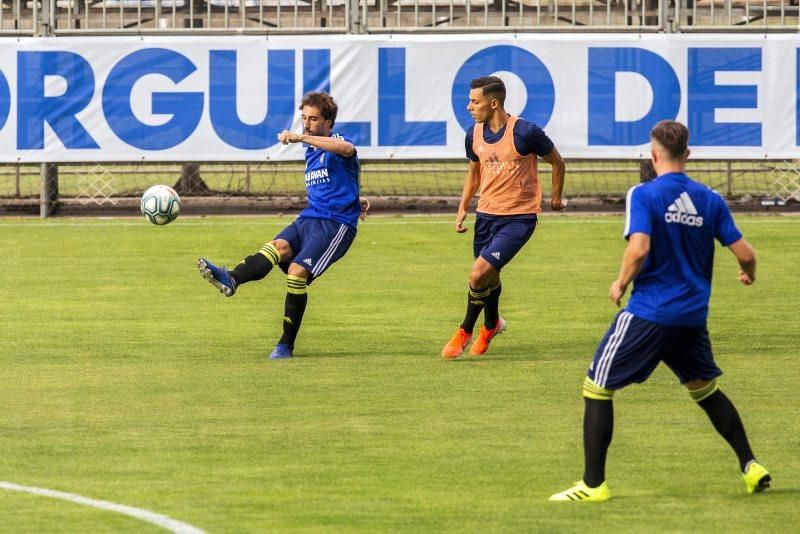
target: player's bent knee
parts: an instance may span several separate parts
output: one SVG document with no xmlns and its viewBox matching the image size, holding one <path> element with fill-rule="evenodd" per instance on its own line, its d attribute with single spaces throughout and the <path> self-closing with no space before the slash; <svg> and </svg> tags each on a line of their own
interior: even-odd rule
<svg viewBox="0 0 800 534">
<path fill-rule="evenodd" d="M 276 249 L 280 256 L 280 261 L 287 261 L 291 259 L 294 255 L 288 241 L 281 239 L 277 239 L 270 242 Z"/>
<path fill-rule="evenodd" d="M 614 394 L 614 390 L 604 388 L 596 384 L 588 375 L 584 380 L 582 391 L 584 397 L 587 398 L 597 400 L 605 400 L 609 401 L 612 400 Z"/>
<path fill-rule="evenodd" d="M 690 395 L 694 401 L 699 403 L 707 398 L 717 391 L 718 387 L 716 379 L 713 379 L 709 381 L 699 380 L 688 382 L 685 385 L 689 391 Z"/>
<path fill-rule="evenodd" d="M 308 279 L 310 275 L 309 271 L 301 266 L 295 263 L 291 263 L 288 268 L 287 275 L 298 278 Z"/>
<path fill-rule="evenodd" d="M 497 285 L 495 284 L 489 284 L 496 279 L 499 281 L 499 274 L 493 266 L 481 258 L 479 258 L 473 266 L 470 272 L 469 282 L 471 287 L 486 287 L 490 285 Z"/>
</svg>

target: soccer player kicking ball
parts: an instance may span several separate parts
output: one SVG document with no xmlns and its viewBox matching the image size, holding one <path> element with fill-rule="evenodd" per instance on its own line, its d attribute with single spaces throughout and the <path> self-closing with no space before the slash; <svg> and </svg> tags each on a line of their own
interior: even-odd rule
<svg viewBox="0 0 800 534">
<path fill-rule="evenodd" d="M 537 155 L 552 165 L 552 185 L 551 208 L 555 211 L 563 210 L 566 202 L 561 199 L 565 168 L 563 159 L 546 134 L 536 125 L 507 113 L 504 109 L 506 89 L 500 77 L 490 76 L 471 80 L 468 109 L 477 124 L 466 133 L 466 153 L 470 161 L 455 224 L 458 234 L 468 231 L 463 225 L 470 202 L 480 186 L 481 194 L 477 208 L 473 249 L 475 259 L 470 273 L 466 314 L 464 320 L 441 352 L 444 358 L 455 358 L 461 355 L 472 338 L 474 326 L 480 313 L 484 311 L 484 323 L 470 350 L 470 355 L 482 355 L 487 351 L 490 341 L 506 329 L 506 321 L 499 316 L 499 300 L 501 292 L 500 272 L 529 240 L 535 229 L 541 201 L 541 186 L 538 178 Z"/>
<path fill-rule="evenodd" d="M 706 324 L 711 285 L 715 238 L 731 250 L 740 265 L 739 280 L 747 286 L 755 281 L 756 257 L 753 249 L 736 227 L 725 201 L 705 186 L 692 181 L 684 172 L 688 151 L 689 132 L 685 126 L 673 121 L 661 121 L 651 131 L 651 157 L 657 176 L 653 181 L 635 186 L 628 192 L 624 235 L 628 240 L 618 279 L 611 284 L 609 296 L 618 306 L 632 280 L 635 286 L 626 308 L 618 313 L 598 347 L 583 384 L 585 410 L 583 423 L 585 464 L 583 479 L 573 487 L 549 497 L 551 501 L 605 501 L 612 497 L 605 479 L 606 456 L 612 437 L 614 392 L 632 383 L 645 381 L 661 360 L 673 371 L 692 397 L 707 414 L 715 428 L 736 452 L 748 493 L 761 491 L 769 487 L 771 478 L 767 470 L 756 461 L 737 410 L 716 384 L 716 377 L 723 374 L 714 361 Z"/>
<path fill-rule="evenodd" d="M 278 140 L 284 144 L 301 142 L 307 144 L 305 182 L 308 198 L 308 205 L 295 221 L 254 254 L 247 257 L 232 270 L 213 264 L 203 257 L 198 260 L 198 267 L 202 276 L 228 297 L 232 296 L 243 283 L 263 279 L 277 264 L 287 273 L 287 291 L 283 324 L 283 334 L 269 357 L 273 359 L 288 358 L 292 356 L 296 339 L 307 304 L 307 286 L 333 264 L 344 256 L 354 239 L 359 218 L 363 219 L 370 204 L 365 200 L 360 200 L 359 163 L 355 147 L 349 139 L 332 131 L 336 119 L 338 107 L 332 97 L 325 93 L 319 92 L 305 95 L 300 107 L 304 131 L 302 135 L 285 130 L 278 135 Z"/>
</svg>

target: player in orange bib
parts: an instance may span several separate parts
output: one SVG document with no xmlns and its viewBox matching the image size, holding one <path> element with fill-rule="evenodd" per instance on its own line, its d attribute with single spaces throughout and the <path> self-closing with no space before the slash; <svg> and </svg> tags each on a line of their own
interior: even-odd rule
<svg viewBox="0 0 800 534">
<path fill-rule="evenodd" d="M 464 320 L 441 352 L 444 358 L 459 357 L 472 339 L 474 326 L 480 313 L 484 311 L 484 323 L 470 350 L 471 355 L 485 354 L 491 340 L 507 328 L 505 320 L 499 316 L 499 299 L 501 291 L 500 271 L 526 243 L 535 230 L 542 196 L 537 167 L 539 155 L 552 166 L 552 184 L 551 209 L 561 211 L 566 207 L 562 198 L 565 164 L 560 154 L 543 130 L 536 125 L 506 112 L 504 108 L 506 89 L 502 80 L 494 75 L 471 80 L 468 109 L 477 123 L 466 134 L 466 153 L 470 162 L 455 223 L 456 231 L 461 234 L 468 230 L 463 226 L 469 204 L 480 187 L 481 193 L 477 208 L 473 246 L 475 261 L 470 272 L 466 314 Z"/>
</svg>

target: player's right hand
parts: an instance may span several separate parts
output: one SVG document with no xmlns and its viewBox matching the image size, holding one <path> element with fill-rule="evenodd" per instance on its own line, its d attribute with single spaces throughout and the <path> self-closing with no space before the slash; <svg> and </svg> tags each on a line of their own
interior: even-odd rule
<svg viewBox="0 0 800 534">
<path fill-rule="evenodd" d="M 739 276 L 738 276 L 741 283 L 745 285 L 749 285 L 753 284 L 754 280 L 753 278 L 752 278 L 746 273 L 742 270 L 739 271 Z"/>
<path fill-rule="evenodd" d="M 568 203 L 567 199 L 557 198 L 551 198 L 551 207 L 552 211 L 557 212 L 565 211 Z"/>
<path fill-rule="evenodd" d="M 278 134 L 278 141 L 285 145 L 292 143 L 300 142 L 301 136 L 292 132 L 288 130 L 285 130 Z"/>
<path fill-rule="evenodd" d="M 464 233 L 469 229 L 462 225 L 467 215 L 465 210 L 459 210 L 457 214 L 455 224 L 457 233 Z"/>
</svg>

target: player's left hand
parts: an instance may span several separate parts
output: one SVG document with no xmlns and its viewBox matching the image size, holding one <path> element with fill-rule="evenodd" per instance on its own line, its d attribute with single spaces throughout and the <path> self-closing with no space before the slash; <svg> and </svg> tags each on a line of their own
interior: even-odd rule
<svg viewBox="0 0 800 534">
<path fill-rule="evenodd" d="M 615 280 L 611 285 L 609 291 L 609 298 L 619 307 L 621 303 L 621 300 L 625 293 L 628 286 L 622 286 L 619 281 L 620 280 Z"/>
<path fill-rule="evenodd" d="M 556 212 L 560 212 L 566 209 L 568 203 L 567 199 L 555 198 L 551 198 L 551 209 Z"/>
<path fill-rule="evenodd" d="M 302 141 L 302 136 L 298 134 L 292 132 L 288 130 L 285 130 L 278 134 L 278 141 L 286 145 L 290 143 L 296 143 Z"/>
<path fill-rule="evenodd" d="M 360 197 L 359 201 L 361 210 L 359 217 L 360 221 L 365 221 L 367 214 L 368 210 L 370 209 L 371 205 L 368 199 L 364 197 Z"/>
</svg>

